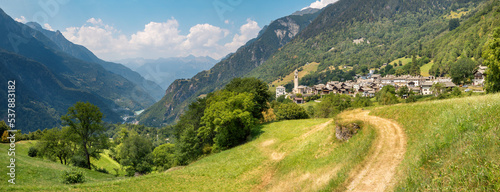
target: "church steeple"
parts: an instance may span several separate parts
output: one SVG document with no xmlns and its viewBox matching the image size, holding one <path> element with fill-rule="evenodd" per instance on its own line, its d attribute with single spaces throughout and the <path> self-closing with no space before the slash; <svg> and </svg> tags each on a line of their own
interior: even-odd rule
<svg viewBox="0 0 500 192">
<path fill-rule="evenodd" d="M 293 92 L 296 93 L 297 93 L 299 84 L 298 81 L 298 70 L 296 69 L 294 73 L 294 88 Z"/>
</svg>

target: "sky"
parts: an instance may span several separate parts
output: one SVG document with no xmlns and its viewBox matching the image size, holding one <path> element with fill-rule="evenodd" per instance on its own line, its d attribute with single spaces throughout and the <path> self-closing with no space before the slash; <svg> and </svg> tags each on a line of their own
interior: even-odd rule
<svg viewBox="0 0 500 192">
<path fill-rule="evenodd" d="M 66 38 L 74 43 L 85 46 L 102 59 L 112 61 L 130 58 L 139 58 L 152 59 L 174 57 L 184 57 L 189 55 L 200 56 L 209 56 L 215 59 L 219 59 L 235 51 L 249 40 L 256 37 L 261 29 L 272 21 L 281 17 L 289 15 L 298 10 L 309 8 L 322 8 L 338 0 L 192 0 L 49 0 L 0 0 L 0 7 L 9 15 L 16 20 L 23 23 L 34 21 L 39 23 L 46 29 L 55 31 L 59 30 Z"/>
</svg>

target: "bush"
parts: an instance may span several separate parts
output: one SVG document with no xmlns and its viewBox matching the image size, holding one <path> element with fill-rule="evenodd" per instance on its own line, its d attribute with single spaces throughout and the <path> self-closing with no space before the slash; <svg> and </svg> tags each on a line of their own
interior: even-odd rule
<svg viewBox="0 0 500 192">
<path fill-rule="evenodd" d="M 83 174 L 84 173 L 80 171 L 75 169 L 71 169 L 71 170 L 64 171 L 62 175 L 63 183 L 68 184 L 84 183 L 85 182 L 85 178 Z"/>
<path fill-rule="evenodd" d="M 36 157 L 38 153 L 38 149 L 37 148 L 32 146 L 32 147 L 29 148 L 28 152 L 28 156 L 31 157 Z"/>
<path fill-rule="evenodd" d="M 283 104 L 279 105 L 275 111 L 276 118 L 279 120 L 285 120 L 300 119 L 304 119 L 308 118 L 308 115 L 305 109 L 298 105 L 294 103 L 290 103 L 286 104 Z"/>
</svg>

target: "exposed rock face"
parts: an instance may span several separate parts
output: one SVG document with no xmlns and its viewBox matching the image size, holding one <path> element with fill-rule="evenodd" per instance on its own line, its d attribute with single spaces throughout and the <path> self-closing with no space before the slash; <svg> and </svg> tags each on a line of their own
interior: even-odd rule
<svg viewBox="0 0 500 192">
<path fill-rule="evenodd" d="M 344 141 L 348 140 L 357 133 L 360 128 L 360 126 L 356 123 L 351 123 L 346 125 L 338 124 L 336 126 L 336 132 L 335 134 L 337 139 Z"/>
</svg>

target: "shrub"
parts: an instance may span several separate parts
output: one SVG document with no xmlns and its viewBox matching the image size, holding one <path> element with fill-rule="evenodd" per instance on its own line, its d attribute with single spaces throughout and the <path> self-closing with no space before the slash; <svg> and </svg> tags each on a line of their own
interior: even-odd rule
<svg viewBox="0 0 500 192">
<path fill-rule="evenodd" d="M 38 149 L 37 148 L 32 146 L 32 147 L 29 148 L 28 152 L 28 156 L 31 157 L 36 157 L 38 153 Z"/>
<path fill-rule="evenodd" d="M 83 174 L 84 173 L 80 171 L 75 169 L 71 169 L 71 170 L 64 171 L 62 175 L 63 183 L 68 184 L 83 183 L 85 182 L 85 178 Z"/>
<path fill-rule="evenodd" d="M 282 104 L 278 106 L 275 112 L 276 118 L 279 120 L 285 120 L 300 119 L 304 119 L 308 118 L 308 115 L 304 108 L 294 103 L 290 103 L 288 104 Z"/>
</svg>

